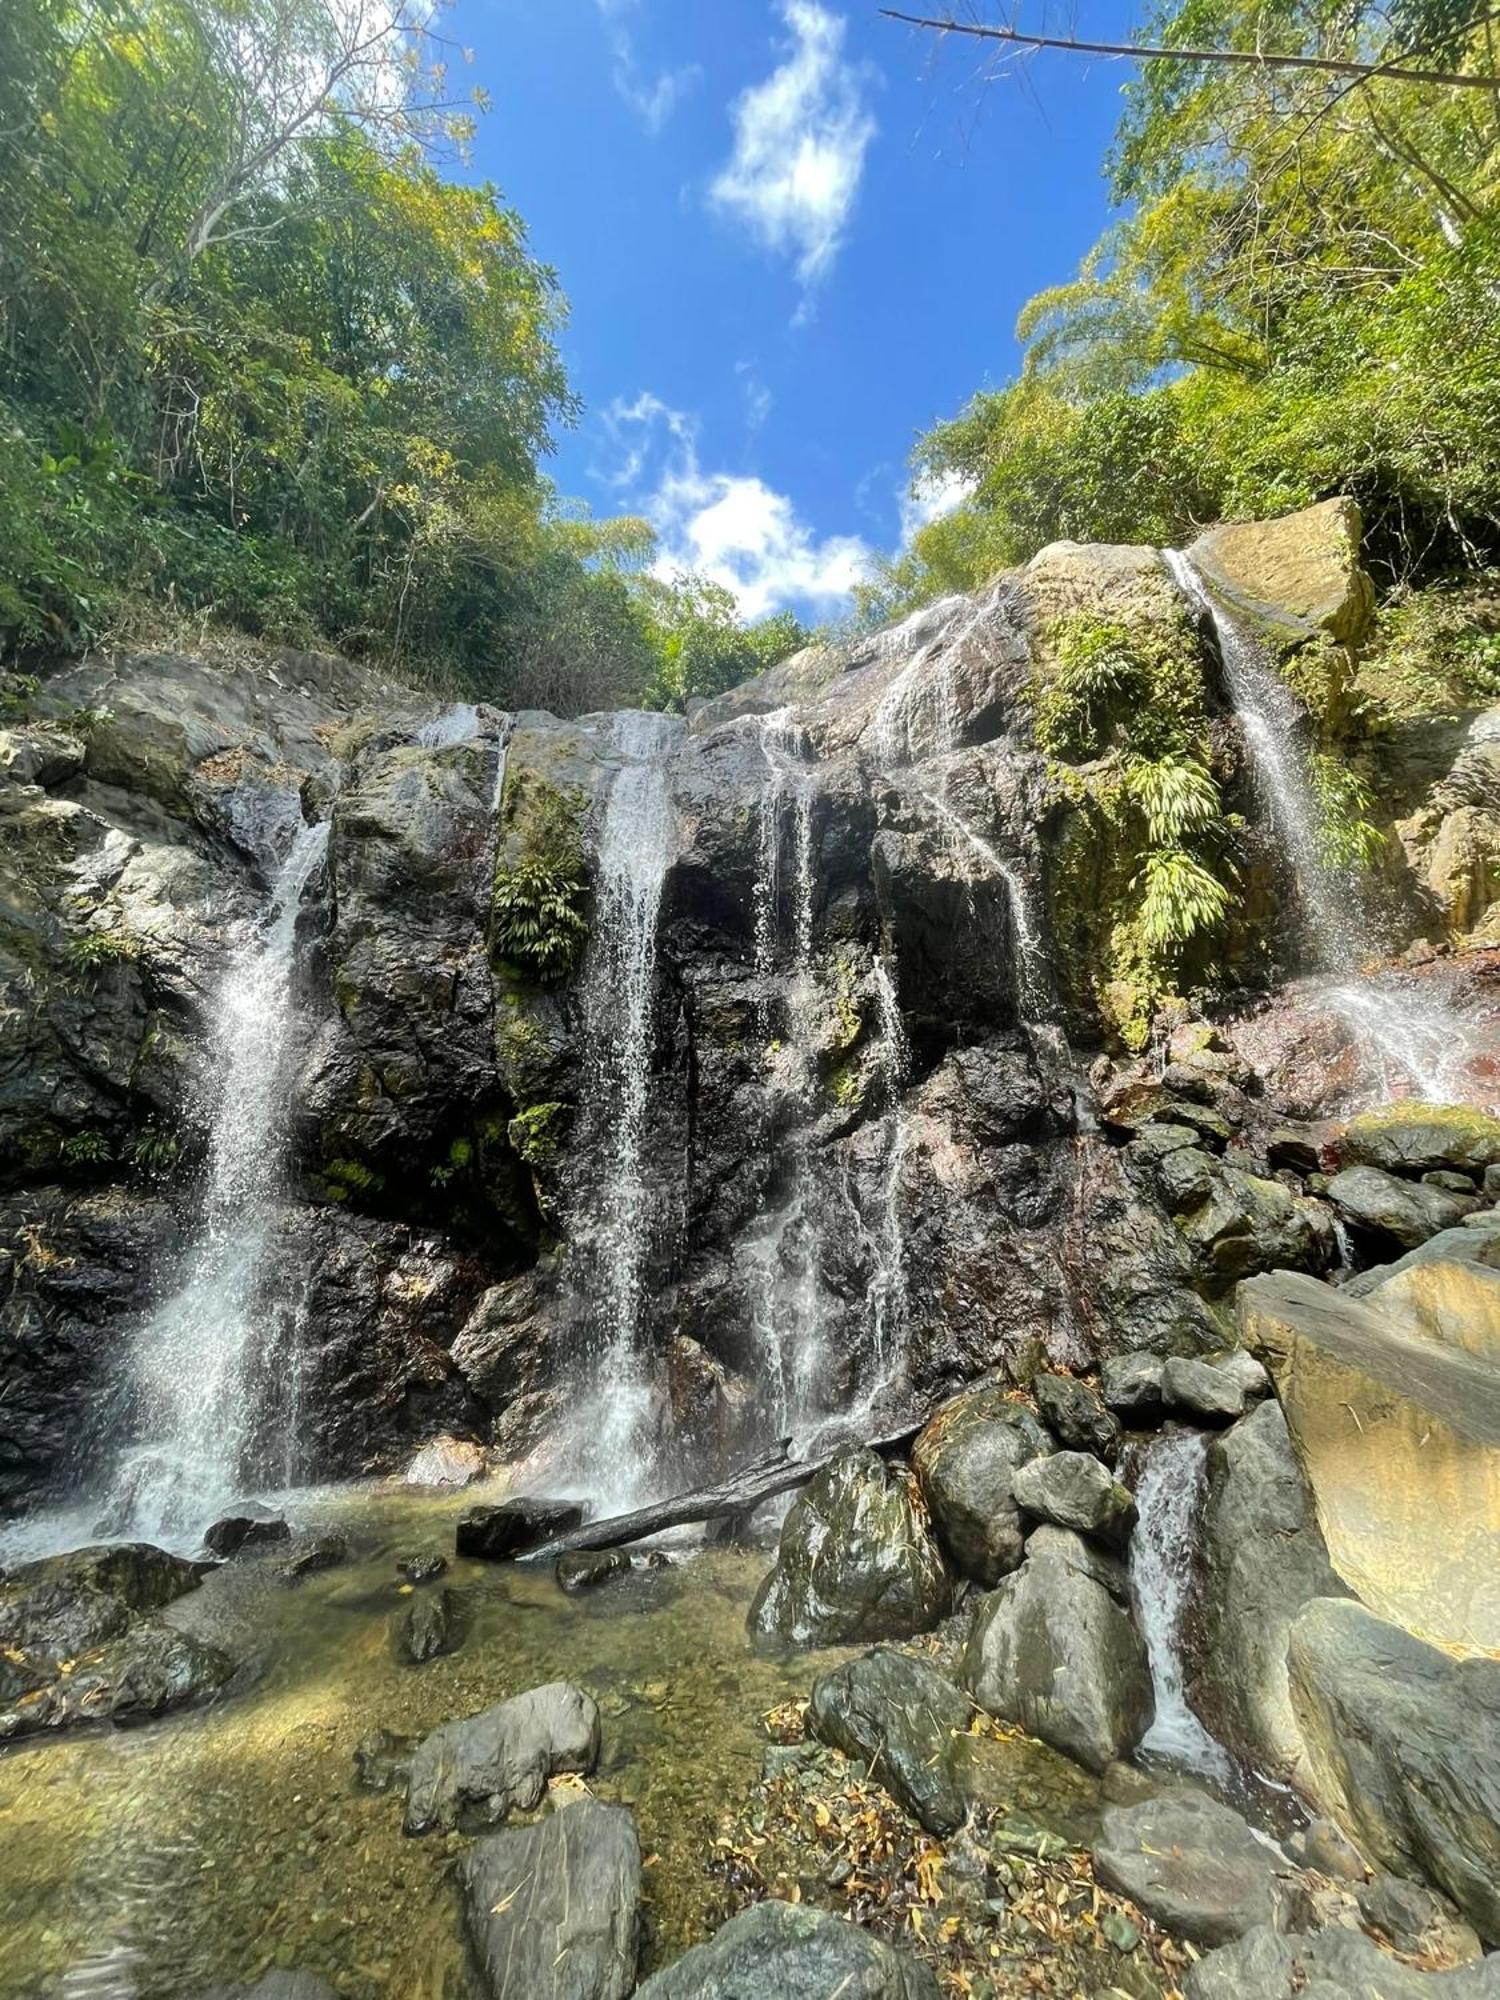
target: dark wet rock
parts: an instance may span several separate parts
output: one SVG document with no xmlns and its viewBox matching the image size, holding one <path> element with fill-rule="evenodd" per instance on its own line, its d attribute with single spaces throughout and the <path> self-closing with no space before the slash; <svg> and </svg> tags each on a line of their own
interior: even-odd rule
<svg viewBox="0 0 1500 2000">
<path fill-rule="evenodd" d="M 1145 1650 L 1128 1610 L 1128 1587 L 1123 1564 L 1066 1529 L 1045 1525 L 1030 1538 L 1024 1565 L 977 1605 L 959 1676 L 988 1712 L 1016 1723 L 1096 1772 L 1133 1751 L 1151 1722 L 1154 1702 Z"/>
<path fill-rule="evenodd" d="M 294 1970 L 283 1970 L 270 1972 L 252 1986 L 237 1985 L 216 1987 L 198 1996 L 196 2000 L 336 2000 L 335 1989 L 317 1975 Z"/>
<path fill-rule="evenodd" d="M 555 1567 L 556 1580 L 565 1593 L 572 1594 L 593 1589 L 629 1573 L 631 1569 L 630 1553 L 622 1548 L 568 1552 L 558 1558 Z"/>
<path fill-rule="evenodd" d="M 1421 1183 L 1402 1179 L 1371 1165 L 1358 1165 L 1345 1168 L 1330 1180 L 1326 1195 L 1350 1224 L 1376 1238 L 1387 1240 L 1409 1249 L 1460 1223 L 1465 1215 L 1480 1205 L 1477 1197 L 1461 1197 Z"/>
<path fill-rule="evenodd" d="M 1093 1852 L 1095 1874 L 1172 1932 L 1206 1948 L 1229 1943 L 1260 1924 L 1275 1924 L 1288 1899 L 1293 1872 L 1270 1845 L 1256 1837 L 1239 1813 L 1202 1793 L 1178 1789 L 1137 1805 L 1107 1807 Z"/>
<path fill-rule="evenodd" d="M 806 1719 L 815 1736 L 862 1763 L 925 1828 L 938 1835 L 952 1832 L 965 1817 L 967 1800 L 953 1746 L 966 1730 L 973 1707 L 971 1699 L 924 1660 L 879 1647 L 818 1677 L 812 1686 Z"/>
<path fill-rule="evenodd" d="M 979 1384 L 948 1400 L 928 1422 L 913 1449 L 913 1464 L 938 1537 L 958 1571 L 989 1587 L 1021 1562 L 1025 1547 L 1020 1513 L 1010 1493 L 1015 1469 L 1052 1449 L 1052 1439 L 1028 1409 L 995 1384 Z"/>
<path fill-rule="evenodd" d="M 1044 1371 L 1033 1376 L 1031 1387 L 1044 1422 L 1065 1448 L 1112 1460 L 1118 1446 L 1120 1426 L 1092 1387 L 1074 1378 Z"/>
<path fill-rule="evenodd" d="M 69 1663 L 69 1669 L 8 1703 L 0 1714 L 0 1739 L 11 1739 L 103 1720 L 128 1728 L 205 1698 L 224 1686 L 234 1672 L 234 1663 L 223 1652 L 155 1619 L 141 1616 L 110 1642 Z"/>
<path fill-rule="evenodd" d="M 353 1754 L 357 1785 L 362 1789 L 381 1794 L 407 1785 L 412 1760 L 419 1739 L 401 1735 L 382 1728 L 369 1733 L 358 1742 Z"/>
<path fill-rule="evenodd" d="M 1246 1403 L 1246 1386 L 1237 1373 L 1221 1369 L 1205 1361 L 1186 1357 L 1173 1357 L 1165 1362 L 1162 1381 L 1164 1401 L 1170 1410 L 1183 1412 L 1209 1423 L 1231 1422 L 1243 1414 Z"/>
<path fill-rule="evenodd" d="M 1137 1510 L 1132 1493 L 1111 1475 L 1099 1459 L 1083 1451 L 1062 1451 L 1033 1461 L 1018 1470 L 1013 1481 L 1013 1496 L 1023 1511 L 1063 1528 L 1090 1534 L 1118 1548 L 1127 1544 Z"/>
<path fill-rule="evenodd" d="M 512 1560 L 552 1538 L 582 1525 L 586 1510 L 577 1503 L 524 1497 L 495 1506 L 471 1507 L 459 1520 L 456 1531 L 456 1550 L 460 1556 L 495 1561 Z"/>
<path fill-rule="evenodd" d="M 1394 1872 L 1424 1878 L 1447 1893 L 1488 1944 L 1500 1944 L 1500 1661 L 1483 1657 L 1456 1660 L 1351 1601 L 1319 1599 L 1305 1607 L 1292 1626 L 1288 1657 L 1292 1701 L 1308 1754 L 1303 1782 L 1317 1803 L 1351 1831 L 1369 1857 Z"/>
<path fill-rule="evenodd" d="M 460 1863 L 465 1926 L 484 1992 L 498 2000 L 623 2000 L 634 1988 L 639 1940 L 642 1858 L 632 1816 L 627 1808 L 584 1798 L 554 1810 L 534 1825 L 506 1830 L 481 1839 Z"/>
<path fill-rule="evenodd" d="M 422 1741 L 412 1756 L 404 1829 L 410 1835 L 472 1823 L 494 1826 L 514 1807 L 529 1811 L 539 1803 L 549 1777 L 561 1772 L 588 1773 L 599 1758 L 600 1714 L 592 1698 L 566 1682 L 554 1682 L 509 1699 L 472 1717 L 443 1724 Z"/>
<path fill-rule="evenodd" d="M 294 1546 L 292 1554 L 279 1567 L 279 1574 L 287 1582 L 294 1583 L 306 1576 L 339 1566 L 349 1560 L 350 1551 L 348 1541 L 342 1534 L 332 1532 L 312 1536 Z"/>
<path fill-rule="evenodd" d="M 291 1531 L 284 1518 L 258 1512 L 225 1517 L 213 1524 L 204 1532 L 204 1546 L 208 1553 L 220 1560 L 227 1560 L 243 1550 L 283 1541 L 289 1538 Z"/>
<path fill-rule="evenodd" d="M 1482 1947 L 1476 1931 L 1460 1917 L 1449 1900 L 1422 1885 L 1382 1871 L 1355 1888 L 1361 1917 L 1396 1950 L 1437 1967 L 1469 1964 L 1482 1956 Z"/>
<path fill-rule="evenodd" d="M 461 1647 L 468 1626 L 467 1607 L 463 1594 L 448 1587 L 416 1596 L 401 1619 L 397 1641 L 399 1653 L 413 1664 L 423 1664 L 437 1657 L 455 1652 Z"/>
<path fill-rule="evenodd" d="M 1183 1988 L 1188 2000 L 1500 2000 L 1500 1958 L 1450 1972 L 1425 1971 L 1397 1960 L 1356 1929 L 1332 1928 L 1309 1935 L 1284 1936 L 1261 1926 L 1234 1943 L 1208 1954 L 1189 1971 Z"/>
<path fill-rule="evenodd" d="M 447 1558 L 442 1554 L 431 1552 L 400 1559 L 397 1564 L 398 1572 L 406 1581 L 419 1586 L 432 1581 L 445 1574 L 448 1568 Z"/>
<path fill-rule="evenodd" d="M 1500 1118 L 1474 1108 L 1399 1102 L 1360 1114 L 1349 1121 L 1339 1141 L 1339 1156 L 1346 1162 L 1371 1166 L 1390 1173 L 1416 1176 L 1432 1170 L 1454 1169 L 1483 1174 L 1492 1166 L 1500 1166 Z"/>
<path fill-rule="evenodd" d="M 1265 1142 L 1265 1158 L 1272 1169 L 1289 1171 L 1302 1176 L 1318 1172 L 1322 1163 L 1318 1145 L 1307 1132 L 1296 1128 L 1281 1127 L 1270 1133 Z"/>
<path fill-rule="evenodd" d="M 930 1970 L 845 1920 L 809 1907 L 768 1898 L 733 1917 L 708 1943 L 693 1948 L 637 1988 L 637 2000 L 830 2000 L 834 1994 L 862 2000 L 938 2000 L 938 1984 Z"/>
<path fill-rule="evenodd" d="M 1101 1394 L 1106 1406 L 1129 1426 L 1135 1428 L 1152 1428 L 1161 1421 L 1165 1412 L 1162 1357 L 1148 1352 L 1129 1352 L 1106 1358 L 1101 1366 Z"/>
<path fill-rule="evenodd" d="M 1262 1404 L 1210 1442 L 1201 1522 L 1202 1582 L 1196 1613 L 1197 1642 L 1192 1649 L 1192 1691 L 1195 1704 L 1217 1738 L 1257 1768 L 1294 1776 L 1302 1758 L 1301 1734 L 1292 1710 L 1287 1675 L 1287 1643 L 1292 1621 L 1311 1598 L 1342 1595 L 1343 1586 L 1331 1567 L 1305 1477 L 1295 1458 L 1282 1409 L 1273 1399 Z"/>
<path fill-rule="evenodd" d="M 933 1628 L 950 1609 L 952 1584 L 931 1532 L 927 1511 L 914 1477 L 888 1465 L 871 1451 L 845 1453 L 807 1485 L 794 1503 L 783 1525 L 776 1560 L 750 1608 L 748 1623 L 754 1641 L 805 1646 L 905 1637 Z"/>
<path fill-rule="evenodd" d="M 51 1665 L 80 1655 L 121 1634 L 134 1614 L 160 1609 L 200 1585 L 204 1566 L 142 1542 L 84 1548 L 22 1565 L 0 1583 L 0 1649 L 19 1652 Z"/>
</svg>

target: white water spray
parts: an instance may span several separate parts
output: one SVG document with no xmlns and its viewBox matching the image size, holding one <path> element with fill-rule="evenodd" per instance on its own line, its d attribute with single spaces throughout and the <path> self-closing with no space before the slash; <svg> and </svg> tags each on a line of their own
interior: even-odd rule
<svg viewBox="0 0 1500 2000">
<path fill-rule="evenodd" d="M 1186 1700 L 1182 1631 L 1192 1571 L 1193 1551 L 1206 1478 L 1207 1439 L 1201 1432 L 1181 1430 L 1165 1432 L 1150 1443 L 1136 1491 L 1138 1517 L 1130 1548 L 1130 1578 L 1140 1629 L 1146 1646 L 1155 1702 L 1155 1717 L 1140 1747 L 1179 1766 L 1222 1781 L 1230 1777 L 1231 1765 L 1223 1748 L 1212 1738 Z"/>
</svg>

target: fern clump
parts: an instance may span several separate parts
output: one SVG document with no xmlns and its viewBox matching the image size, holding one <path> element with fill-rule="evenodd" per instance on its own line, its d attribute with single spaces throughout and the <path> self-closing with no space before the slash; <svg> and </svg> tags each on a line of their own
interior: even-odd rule
<svg viewBox="0 0 1500 2000">
<path fill-rule="evenodd" d="M 498 870 L 494 886 L 495 942 L 502 954 L 546 984 L 565 980 L 577 964 L 588 936 L 587 884 L 577 875 L 543 861 L 526 861 L 515 867 Z"/>
</svg>

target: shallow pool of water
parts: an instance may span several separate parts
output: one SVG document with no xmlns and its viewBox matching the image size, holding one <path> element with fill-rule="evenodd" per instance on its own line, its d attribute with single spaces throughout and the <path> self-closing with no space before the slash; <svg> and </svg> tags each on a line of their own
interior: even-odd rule
<svg viewBox="0 0 1500 2000">
<path fill-rule="evenodd" d="M 468 1844 L 459 1836 L 402 1837 L 400 1797 L 355 1791 L 352 1756 L 358 1740 L 376 1727 L 414 1736 L 552 1678 L 572 1678 L 600 1702 L 605 1750 L 590 1788 L 635 1809 L 644 1855 L 648 1967 L 708 1933 L 723 1911 L 707 1862 L 722 1813 L 756 1779 L 765 1746 L 764 1711 L 805 1691 L 827 1655 L 768 1662 L 750 1654 L 743 1621 L 769 1552 L 685 1548 L 665 1572 L 640 1572 L 590 1597 L 566 1598 L 549 1572 L 454 1560 L 453 1520 L 474 1495 L 429 1497 L 392 1487 L 306 1497 L 291 1513 L 298 1526 L 336 1527 L 352 1540 L 352 1560 L 290 1586 L 277 1577 L 278 1551 L 226 1565 L 166 1615 L 253 1662 L 230 1699 L 132 1731 L 102 1730 L 19 1744 L 0 1758 L 0 1995 L 160 2000 L 289 1965 L 320 1972 L 347 1995 L 456 2000 L 471 1993 L 458 1926 L 452 1858 Z M 431 1549 L 451 1558 L 443 1584 L 463 1590 L 472 1615 L 462 1650 L 418 1668 L 401 1662 L 392 1631 L 411 1599 L 395 1561 Z"/>
</svg>

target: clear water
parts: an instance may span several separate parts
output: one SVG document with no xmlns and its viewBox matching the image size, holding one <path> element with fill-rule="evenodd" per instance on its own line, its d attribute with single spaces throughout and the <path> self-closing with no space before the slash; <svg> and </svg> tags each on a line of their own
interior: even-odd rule
<svg viewBox="0 0 1500 2000">
<path fill-rule="evenodd" d="M 1130 1576 L 1138 1623 L 1147 1651 L 1155 1700 L 1155 1718 L 1140 1748 L 1179 1767 L 1225 1783 L 1232 1775 L 1230 1759 L 1194 1713 L 1186 1697 L 1182 1637 L 1206 1476 L 1207 1437 L 1201 1432 L 1183 1429 L 1164 1431 L 1148 1445 L 1135 1492 L 1138 1515 L 1130 1546 Z"/>
<path fill-rule="evenodd" d="M 253 1481 L 285 1469 L 284 1446 L 267 1466 L 255 1466 L 250 1455 L 267 1408 L 284 1386 L 265 1335 L 277 1318 L 265 1293 L 297 1048 L 294 972 L 297 922 L 305 893 L 326 855 L 329 827 L 322 823 L 300 829 L 274 885 L 263 926 L 232 959 L 211 1011 L 217 1099 L 213 1110 L 201 1221 L 181 1280 L 137 1332 L 131 1357 L 128 1426 L 133 1441 L 120 1457 L 106 1514 L 111 1530 L 169 1542 L 195 1536 Z"/>
</svg>

